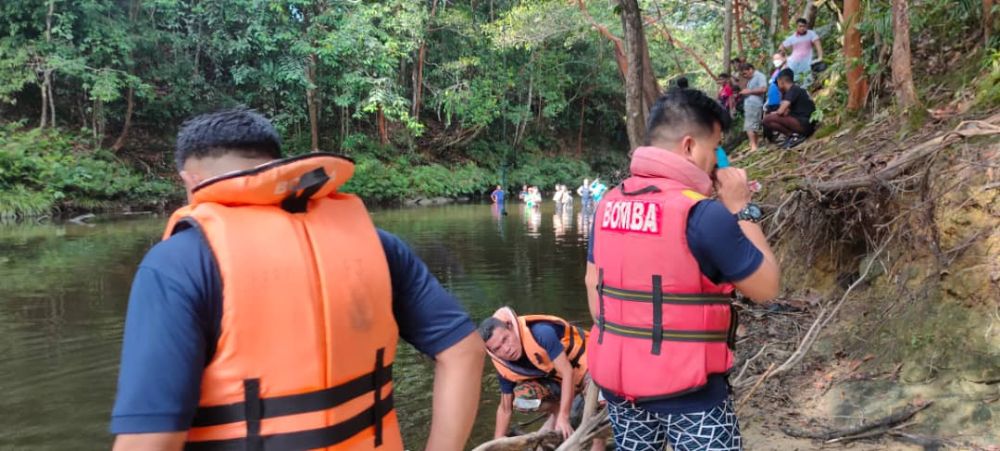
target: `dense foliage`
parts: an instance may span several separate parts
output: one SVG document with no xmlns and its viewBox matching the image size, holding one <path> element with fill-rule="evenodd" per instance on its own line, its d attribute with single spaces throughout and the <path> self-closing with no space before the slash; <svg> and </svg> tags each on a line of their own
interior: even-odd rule
<svg viewBox="0 0 1000 451">
<path fill-rule="evenodd" d="M 453 195 L 478 193 L 504 178 L 509 185 L 569 183 L 587 171 L 611 176 L 622 167 L 627 141 L 623 121 L 625 107 L 618 41 L 622 35 L 620 12 L 611 2 L 592 0 L 502 0 L 459 2 L 440 0 L 386 0 L 377 2 L 341 0 L 8 0 L 0 3 L 0 114 L 4 121 L 42 128 L 57 127 L 88 136 L 93 148 L 104 147 L 129 162 L 140 158 L 161 172 L 169 171 L 169 142 L 178 124 L 191 115 L 228 106 L 247 105 L 273 118 L 292 153 L 319 150 L 342 152 L 359 160 L 358 180 L 350 186 L 377 199 L 396 199 L 412 195 Z M 723 11 L 719 1 L 645 0 L 640 2 L 652 68 L 662 90 L 683 74 L 697 87 L 714 93 L 716 84 L 709 74 L 722 72 Z M 804 2 L 789 0 L 738 0 L 734 52 L 764 69 L 770 51 L 790 32 Z M 912 0 L 914 39 L 963 39 L 971 35 L 982 15 L 979 0 Z M 887 2 L 863 2 L 864 61 L 875 95 L 886 91 L 887 56 L 893 33 Z M 829 1 L 812 13 L 834 73 L 846 66 L 839 56 L 841 2 Z M 830 78 L 836 89 L 822 109 L 837 108 L 843 80 Z"/>
<path fill-rule="evenodd" d="M 112 206 L 140 206 L 150 203 L 152 199 L 179 200 L 179 190 L 173 183 L 135 171 L 107 151 L 92 152 L 80 148 L 81 138 L 64 133 L 37 129 L 25 132 L 16 132 L 13 126 L 0 127 L 0 219 L 47 214 L 54 209 L 91 209 Z"/>
</svg>

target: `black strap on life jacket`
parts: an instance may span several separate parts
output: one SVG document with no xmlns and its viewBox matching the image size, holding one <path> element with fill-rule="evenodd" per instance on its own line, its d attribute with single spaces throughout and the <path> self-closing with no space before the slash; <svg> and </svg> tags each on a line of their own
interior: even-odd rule
<svg viewBox="0 0 1000 451">
<path fill-rule="evenodd" d="M 586 341 L 584 338 L 584 333 L 581 328 L 567 323 L 566 331 L 565 333 L 569 334 L 569 342 L 565 352 L 568 357 L 573 368 L 579 368 L 580 366 L 579 362 L 586 350 Z M 580 347 L 574 356 L 574 351 L 576 344 L 576 336 L 580 336 Z M 575 330 L 576 334 L 571 333 Z"/>
<path fill-rule="evenodd" d="M 728 330 L 671 330 L 659 328 L 662 341 L 695 342 L 726 342 L 728 338 Z M 622 325 L 610 321 L 606 323 L 607 333 L 631 338 L 652 339 L 654 334 L 654 329 Z"/>
<path fill-rule="evenodd" d="M 662 283 L 662 279 L 660 275 L 652 275 L 652 281 L 653 327 L 651 336 L 652 344 L 651 354 L 655 355 L 659 355 L 661 350 L 661 343 L 663 339 L 663 306 Z"/>
<path fill-rule="evenodd" d="M 599 299 L 599 307 L 598 326 L 599 330 L 598 337 L 598 343 L 602 345 L 605 328 L 605 304 L 603 295 L 604 289 L 604 272 L 603 268 L 599 268 L 597 291 Z"/>
<path fill-rule="evenodd" d="M 262 451 L 292 449 L 308 449 L 328 447 L 344 441 L 371 427 L 375 427 L 375 447 L 382 445 L 383 418 L 393 410 L 392 392 L 383 398 L 380 390 L 392 380 L 392 365 L 384 365 L 384 348 L 376 352 L 376 367 L 373 371 L 339 385 L 322 390 L 293 395 L 264 398 L 260 398 L 260 379 L 249 379 L 244 382 L 244 401 L 235 403 L 216 406 L 199 407 L 192 422 L 192 427 L 205 427 L 246 421 L 247 437 L 234 439 L 188 442 L 185 449 L 194 450 L 235 450 Z M 336 407 L 374 390 L 375 403 L 369 408 L 348 420 L 324 428 L 263 436 L 260 435 L 260 424 L 263 419 L 327 410 Z"/>
<path fill-rule="evenodd" d="M 322 188 L 330 179 L 330 178 L 322 167 L 317 168 L 301 176 L 299 182 L 289 195 L 282 200 L 281 204 L 281 208 L 290 213 L 301 213 L 307 211 L 308 202 L 312 196 Z"/>
<path fill-rule="evenodd" d="M 661 293 L 662 303 L 670 305 L 728 305 L 732 303 L 732 296 L 720 294 L 691 294 Z M 604 285 L 603 289 L 598 293 L 619 300 L 637 302 L 653 302 L 653 293 L 650 291 L 644 291 L 628 290 Z"/>
<path fill-rule="evenodd" d="M 373 390 L 374 396 L 374 402 L 372 408 L 372 422 L 374 425 L 374 436 L 375 447 L 381 446 L 383 442 L 383 418 L 388 411 L 382 411 L 384 407 L 382 403 L 381 392 L 380 388 Z M 375 367 L 372 373 L 372 384 L 376 387 L 380 387 L 379 383 L 382 377 L 386 377 L 386 371 L 384 368 L 384 348 L 379 348 L 376 353 L 376 360 Z"/>
<path fill-rule="evenodd" d="M 627 191 L 623 182 L 620 186 L 622 194 L 626 196 L 635 196 L 650 193 L 658 193 L 662 191 L 659 188 L 653 185 L 648 185 L 636 191 L 631 192 Z"/>
</svg>

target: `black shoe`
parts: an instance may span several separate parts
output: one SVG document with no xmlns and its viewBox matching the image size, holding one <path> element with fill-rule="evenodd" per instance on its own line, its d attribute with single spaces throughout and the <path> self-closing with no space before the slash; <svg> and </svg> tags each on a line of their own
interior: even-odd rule
<svg viewBox="0 0 1000 451">
<path fill-rule="evenodd" d="M 807 138 L 806 136 L 795 134 L 793 134 L 786 143 L 787 149 L 793 148 L 803 143 Z"/>
<path fill-rule="evenodd" d="M 791 137 L 787 137 L 783 142 L 780 147 L 782 149 L 789 149 L 792 141 L 794 139 Z"/>
</svg>

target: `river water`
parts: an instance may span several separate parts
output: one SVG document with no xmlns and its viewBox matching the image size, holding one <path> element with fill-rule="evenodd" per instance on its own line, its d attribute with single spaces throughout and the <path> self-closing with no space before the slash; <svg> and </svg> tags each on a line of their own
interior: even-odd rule
<svg viewBox="0 0 1000 451">
<path fill-rule="evenodd" d="M 157 241 L 166 218 L 146 218 L 89 225 L 24 225 L 0 226 L 0 377 L 0 411 L 5 420 L 0 432 L 0 449 L 107 449 L 112 439 L 107 430 L 117 377 L 123 323 L 131 278 L 144 253 Z M 403 237 L 477 321 L 503 305 L 511 305 L 520 313 L 550 313 L 584 323 L 588 317 L 583 283 L 588 227 L 578 212 L 557 215 L 551 204 L 530 212 L 515 203 L 504 217 L 489 205 L 459 205 L 375 211 L 372 215 L 377 226 Z M 433 364 L 405 343 L 400 346 L 396 369 L 397 405 L 407 449 L 423 448 L 430 422 Z M 471 445 L 491 438 L 498 390 L 491 366 L 487 363 L 483 383 L 483 396 Z"/>
</svg>

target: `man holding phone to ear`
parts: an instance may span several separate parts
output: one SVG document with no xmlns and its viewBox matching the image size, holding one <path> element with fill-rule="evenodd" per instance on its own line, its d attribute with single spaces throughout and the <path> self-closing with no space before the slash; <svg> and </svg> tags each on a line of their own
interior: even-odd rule
<svg viewBox="0 0 1000 451">
<path fill-rule="evenodd" d="M 730 304 L 735 288 L 759 303 L 778 295 L 780 269 L 759 225 L 761 210 L 750 202 L 751 194 L 744 169 L 729 167 L 717 170 L 717 150 L 730 119 L 720 105 L 699 90 L 673 89 L 655 103 L 647 127 L 647 146 L 634 150 L 630 167 L 631 177 L 607 194 L 597 207 L 586 275 L 589 309 L 596 323 L 586 342 L 591 375 L 608 401 L 610 417 L 618 450 L 661 451 L 668 442 L 674 450 L 742 450 L 741 436 L 733 408 L 726 374 L 731 368 L 736 319 Z"/>
</svg>

